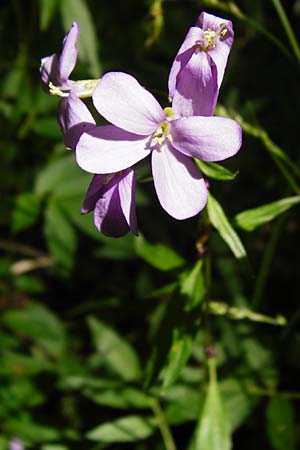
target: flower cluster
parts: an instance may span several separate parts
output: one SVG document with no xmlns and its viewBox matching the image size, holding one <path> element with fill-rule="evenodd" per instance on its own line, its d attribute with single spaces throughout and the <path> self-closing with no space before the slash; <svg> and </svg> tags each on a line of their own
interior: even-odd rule
<svg viewBox="0 0 300 450">
<path fill-rule="evenodd" d="M 171 105 L 163 109 L 151 93 L 141 86 L 135 78 L 124 72 L 108 72 L 98 80 L 87 80 L 73 81 L 68 78 L 76 63 L 77 53 L 76 43 L 79 36 L 79 26 L 75 21 L 63 42 L 61 56 L 53 55 L 42 59 L 41 74 L 44 87 L 49 93 L 61 96 L 58 119 L 62 130 L 66 147 L 75 150 L 77 163 L 84 170 L 94 174 L 82 206 L 82 213 L 94 211 L 94 223 L 100 231 L 109 236 L 122 236 L 130 230 L 137 235 L 137 223 L 135 209 L 135 189 L 136 177 L 132 167 L 141 160 L 151 155 L 152 174 L 155 188 L 160 204 L 169 215 L 180 220 L 189 218 L 197 214 L 205 207 L 207 200 L 207 189 L 205 181 L 195 164 L 194 158 L 210 162 L 220 161 L 232 156 L 241 148 L 241 129 L 237 122 L 228 118 L 213 116 L 228 57 L 233 40 L 233 30 L 231 22 L 203 12 L 199 17 L 195 26 L 190 28 L 172 64 L 168 83 Z M 88 108 L 81 99 L 91 95 L 95 108 L 108 123 L 98 127 Z"/>
</svg>

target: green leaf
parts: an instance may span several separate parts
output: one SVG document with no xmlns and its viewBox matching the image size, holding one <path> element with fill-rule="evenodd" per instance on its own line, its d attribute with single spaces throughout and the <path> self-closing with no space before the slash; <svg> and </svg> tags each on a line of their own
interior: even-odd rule
<svg viewBox="0 0 300 450">
<path fill-rule="evenodd" d="M 185 273 L 181 276 L 180 283 L 180 290 L 181 294 L 187 296 L 187 300 L 185 308 L 186 310 L 190 310 L 199 305 L 203 298 L 205 291 L 204 277 L 202 269 L 203 267 L 203 260 L 198 260 L 191 271 Z"/>
<path fill-rule="evenodd" d="M 91 175 L 81 170 L 76 164 L 73 153 L 69 155 L 49 162 L 46 166 L 39 174 L 36 179 L 35 186 L 35 192 L 39 195 L 45 195 L 50 193 L 55 194 L 55 198 L 64 199 L 72 197 L 78 197 L 83 196 L 88 186 L 91 179 Z"/>
<path fill-rule="evenodd" d="M 231 225 L 224 212 L 221 206 L 213 196 L 209 192 L 208 198 L 207 209 L 209 218 L 212 224 L 218 231 L 220 235 L 227 244 L 235 256 L 236 258 L 240 259 L 246 257 L 246 251 L 239 237 Z"/>
<path fill-rule="evenodd" d="M 256 228 L 264 224 L 269 222 L 281 214 L 289 209 L 293 206 L 300 203 L 300 195 L 284 198 L 280 200 L 251 209 L 242 212 L 236 215 L 234 219 L 236 224 L 241 228 L 248 231 L 252 231 Z"/>
<path fill-rule="evenodd" d="M 36 303 L 31 303 L 22 309 L 9 310 L 4 313 L 2 319 L 4 324 L 17 333 L 30 338 L 52 356 L 55 357 L 62 357 L 65 350 L 66 343 L 65 338 L 64 329 L 58 318 L 48 309 L 44 306 Z"/>
<path fill-rule="evenodd" d="M 231 432 L 233 431 L 243 424 L 247 418 L 251 413 L 254 407 L 259 400 L 259 398 L 248 394 L 244 386 L 239 380 L 231 378 L 227 378 L 219 383 L 219 388 L 221 392 L 224 405 L 228 414 L 228 418 L 230 425 Z"/>
<path fill-rule="evenodd" d="M 199 394 L 199 390 L 191 387 L 187 385 L 179 384 L 173 386 L 167 390 L 164 394 L 164 398 L 167 402 L 167 406 L 165 410 L 165 415 L 168 423 L 176 425 L 189 421 L 194 421 L 199 417 L 201 404 L 203 399 Z"/>
<path fill-rule="evenodd" d="M 125 339 L 119 335 L 110 327 L 94 317 L 88 317 L 88 323 L 96 349 L 103 357 L 103 359 L 107 365 L 123 379 L 127 381 L 135 380 L 139 378 L 141 374 L 141 369 L 137 355 L 134 350 Z"/>
<path fill-rule="evenodd" d="M 269 439 L 273 449 L 276 450 L 295 450 L 295 432 L 293 408 L 291 401 L 279 395 L 277 395 L 269 401 L 266 411 L 267 429 Z"/>
<path fill-rule="evenodd" d="M 134 388 L 128 387 L 123 389 L 117 388 L 113 390 L 106 389 L 100 392 L 94 389 L 86 389 L 83 391 L 85 396 L 89 398 L 96 403 L 107 406 L 113 408 L 134 408 L 149 409 L 149 399 L 147 395 L 143 392 Z"/>
<path fill-rule="evenodd" d="M 62 134 L 58 125 L 57 120 L 53 117 L 41 117 L 43 118 L 36 119 L 32 125 L 32 129 L 37 136 L 39 136 L 50 139 L 57 140 L 62 138 Z"/>
<path fill-rule="evenodd" d="M 12 436 L 17 436 L 24 440 L 35 443 L 42 442 L 47 442 L 59 439 L 60 435 L 59 431 L 53 428 L 29 421 L 28 419 L 24 420 L 16 419 L 9 419 L 6 423 L 4 428 L 6 432 Z"/>
<path fill-rule="evenodd" d="M 228 169 L 216 163 L 206 162 L 196 159 L 195 160 L 196 164 L 203 174 L 205 174 L 207 177 L 212 178 L 218 180 L 224 180 L 222 181 L 233 180 L 237 176 L 238 172 L 233 173 Z"/>
<path fill-rule="evenodd" d="M 35 193 L 31 192 L 25 192 L 20 194 L 16 197 L 14 210 L 12 216 L 12 231 L 16 232 L 20 231 L 29 227 L 35 223 L 39 215 L 40 209 L 40 199 Z"/>
<path fill-rule="evenodd" d="M 195 432 L 194 450 L 230 450 L 232 447 L 229 422 L 226 411 L 223 404 L 216 377 L 215 360 L 211 358 L 209 361 L 210 377 L 207 395 L 205 401 L 200 419 Z"/>
<path fill-rule="evenodd" d="M 148 437 L 154 432 L 154 428 L 152 424 L 150 419 L 143 417 L 133 415 L 131 416 L 126 416 L 111 422 L 107 422 L 95 428 L 88 432 L 87 437 L 92 440 L 98 441 L 109 442 L 111 443 L 116 442 L 134 442 Z"/>
<path fill-rule="evenodd" d="M 89 10 L 84 0 L 65 0 L 60 3 L 60 10 L 65 30 L 68 31 L 74 20 L 79 22 L 81 31 L 78 43 L 78 55 L 80 60 L 86 65 L 85 70 L 89 72 L 94 77 L 99 78 L 101 75 L 101 67 L 98 55 L 98 45 L 99 39 L 97 35 L 95 26 L 92 15 Z"/>
<path fill-rule="evenodd" d="M 163 244 L 152 244 L 148 242 L 140 235 L 135 241 L 136 245 L 135 248 L 138 255 L 151 265 L 156 268 L 162 271 L 166 271 L 175 269 L 182 266 L 185 262 L 183 258 L 170 248 Z"/>
<path fill-rule="evenodd" d="M 40 8 L 39 7 L 40 13 L 40 29 L 45 31 L 48 27 L 52 19 L 55 14 L 58 7 L 58 0 L 39 0 L 39 4 Z"/>
<path fill-rule="evenodd" d="M 55 261 L 67 270 L 69 270 L 73 267 L 76 247 L 77 245 L 77 237 L 73 228 L 68 219 L 57 203 L 52 200 L 49 203 L 45 212 L 45 228 L 44 230 L 49 250 L 51 255 Z"/>
</svg>

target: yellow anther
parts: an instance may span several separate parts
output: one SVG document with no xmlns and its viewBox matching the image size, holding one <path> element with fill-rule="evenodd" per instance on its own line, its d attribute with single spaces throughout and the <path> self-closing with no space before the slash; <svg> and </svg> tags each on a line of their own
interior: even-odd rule
<svg viewBox="0 0 300 450">
<path fill-rule="evenodd" d="M 68 93 L 66 93 L 61 90 L 51 82 L 50 81 L 48 85 L 49 87 L 49 91 L 50 95 L 55 95 L 61 97 L 68 97 Z"/>
</svg>

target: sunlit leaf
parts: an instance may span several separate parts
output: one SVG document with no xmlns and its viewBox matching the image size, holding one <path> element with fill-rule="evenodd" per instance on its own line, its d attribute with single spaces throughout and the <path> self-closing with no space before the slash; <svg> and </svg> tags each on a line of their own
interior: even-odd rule
<svg viewBox="0 0 300 450">
<path fill-rule="evenodd" d="M 237 176 L 238 172 L 233 173 L 228 169 L 216 163 L 206 162 L 202 161 L 198 159 L 195 159 L 195 162 L 203 174 L 210 178 L 212 178 L 218 180 L 224 180 L 222 181 L 232 180 Z"/>
<path fill-rule="evenodd" d="M 215 374 L 215 360 L 209 360 L 211 376 L 210 377 L 208 389 L 200 420 L 196 429 L 194 443 L 194 450 L 230 450 L 232 447 L 230 432 L 230 426 L 226 410 L 225 410 L 219 389 Z"/>
<path fill-rule="evenodd" d="M 289 197 L 267 204 L 251 209 L 242 212 L 236 215 L 234 219 L 237 225 L 244 230 L 251 231 L 260 226 L 271 221 L 279 215 L 291 208 L 293 206 L 300 203 L 300 195 L 297 196 Z"/>
<path fill-rule="evenodd" d="M 220 235 L 227 244 L 235 256 L 235 257 L 240 259 L 246 257 L 246 251 L 239 237 L 231 225 L 223 210 L 221 206 L 213 196 L 210 193 L 208 197 L 207 209 L 209 217 L 212 224 L 218 231 Z"/>
<path fill-rule="evenodd" d="M 165 271 L 172 270 L 182 266 L 185 260 L 172 249 L 163 244 L 153 244 L 147 241 L 140 235 L 135 241 L 136 245 L 135 247 L 138 255 L 151 265 L 156 268 L 160 270 Z"/>
<path fill-rule="evenodd" d="M 107 442 L 134 442 L 148 437 L 154 432 L 154 428 L 150 420 L 144 417 L 137 416 L 131 415 L 133 416 L 126 416 L 111 422 L 106 422 L 90 431 L 87 435 L 88 438 L 92 440 Z"/>
</svg>

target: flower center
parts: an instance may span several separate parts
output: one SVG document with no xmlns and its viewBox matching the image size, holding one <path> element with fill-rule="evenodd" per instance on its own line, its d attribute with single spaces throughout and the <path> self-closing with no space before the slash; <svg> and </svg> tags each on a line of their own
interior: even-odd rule
<svg viewBox="0 0 300 450">
<path fill-rule="evenodd" d="M 153 134 L 151 138 L 151 143 L 155 145 L 161 145 L 164 143 L 165 139 L 169 140 L 172 143 L 173 139 L 171 135 L 171 128 L 170 121 L 175 118 L 174 117 L 174 112 L 172 108 L 171 107 L 167 107 L 163 109 L 167 120 L 159 124 L 158 128 L 156 130 Z"/>
<path fill-rule="evenodd" d="M 61 97 L 67 97 L 69 96 L 69 92 L 71 89 L 75 89 L 76 93 L 79 98 L 86 98 L 91 97 L 95 88 L 97 83 L 98 83 L 99 79 L 92 79 L 90 80 L 78 80 L 73 84 L 69 87 L 60 87 L 56 86 L 51 82 L 49 82 L 49 92 L 51 95 L 55 95 Z"/>
<path fill-rule="evenodd" d="M 224 22 L 224 23 L 220 24 L 219 29 L 216 31 L 209 28 L 203 30 L 202 35 L 202 40 L 197 40 L 194 47 L 203 51 L 207 52 L 216 46 L 217 42 L 223 38 L 224 38 L 228 31 L 227 27 L 228 23 Z"/>
</svg>

